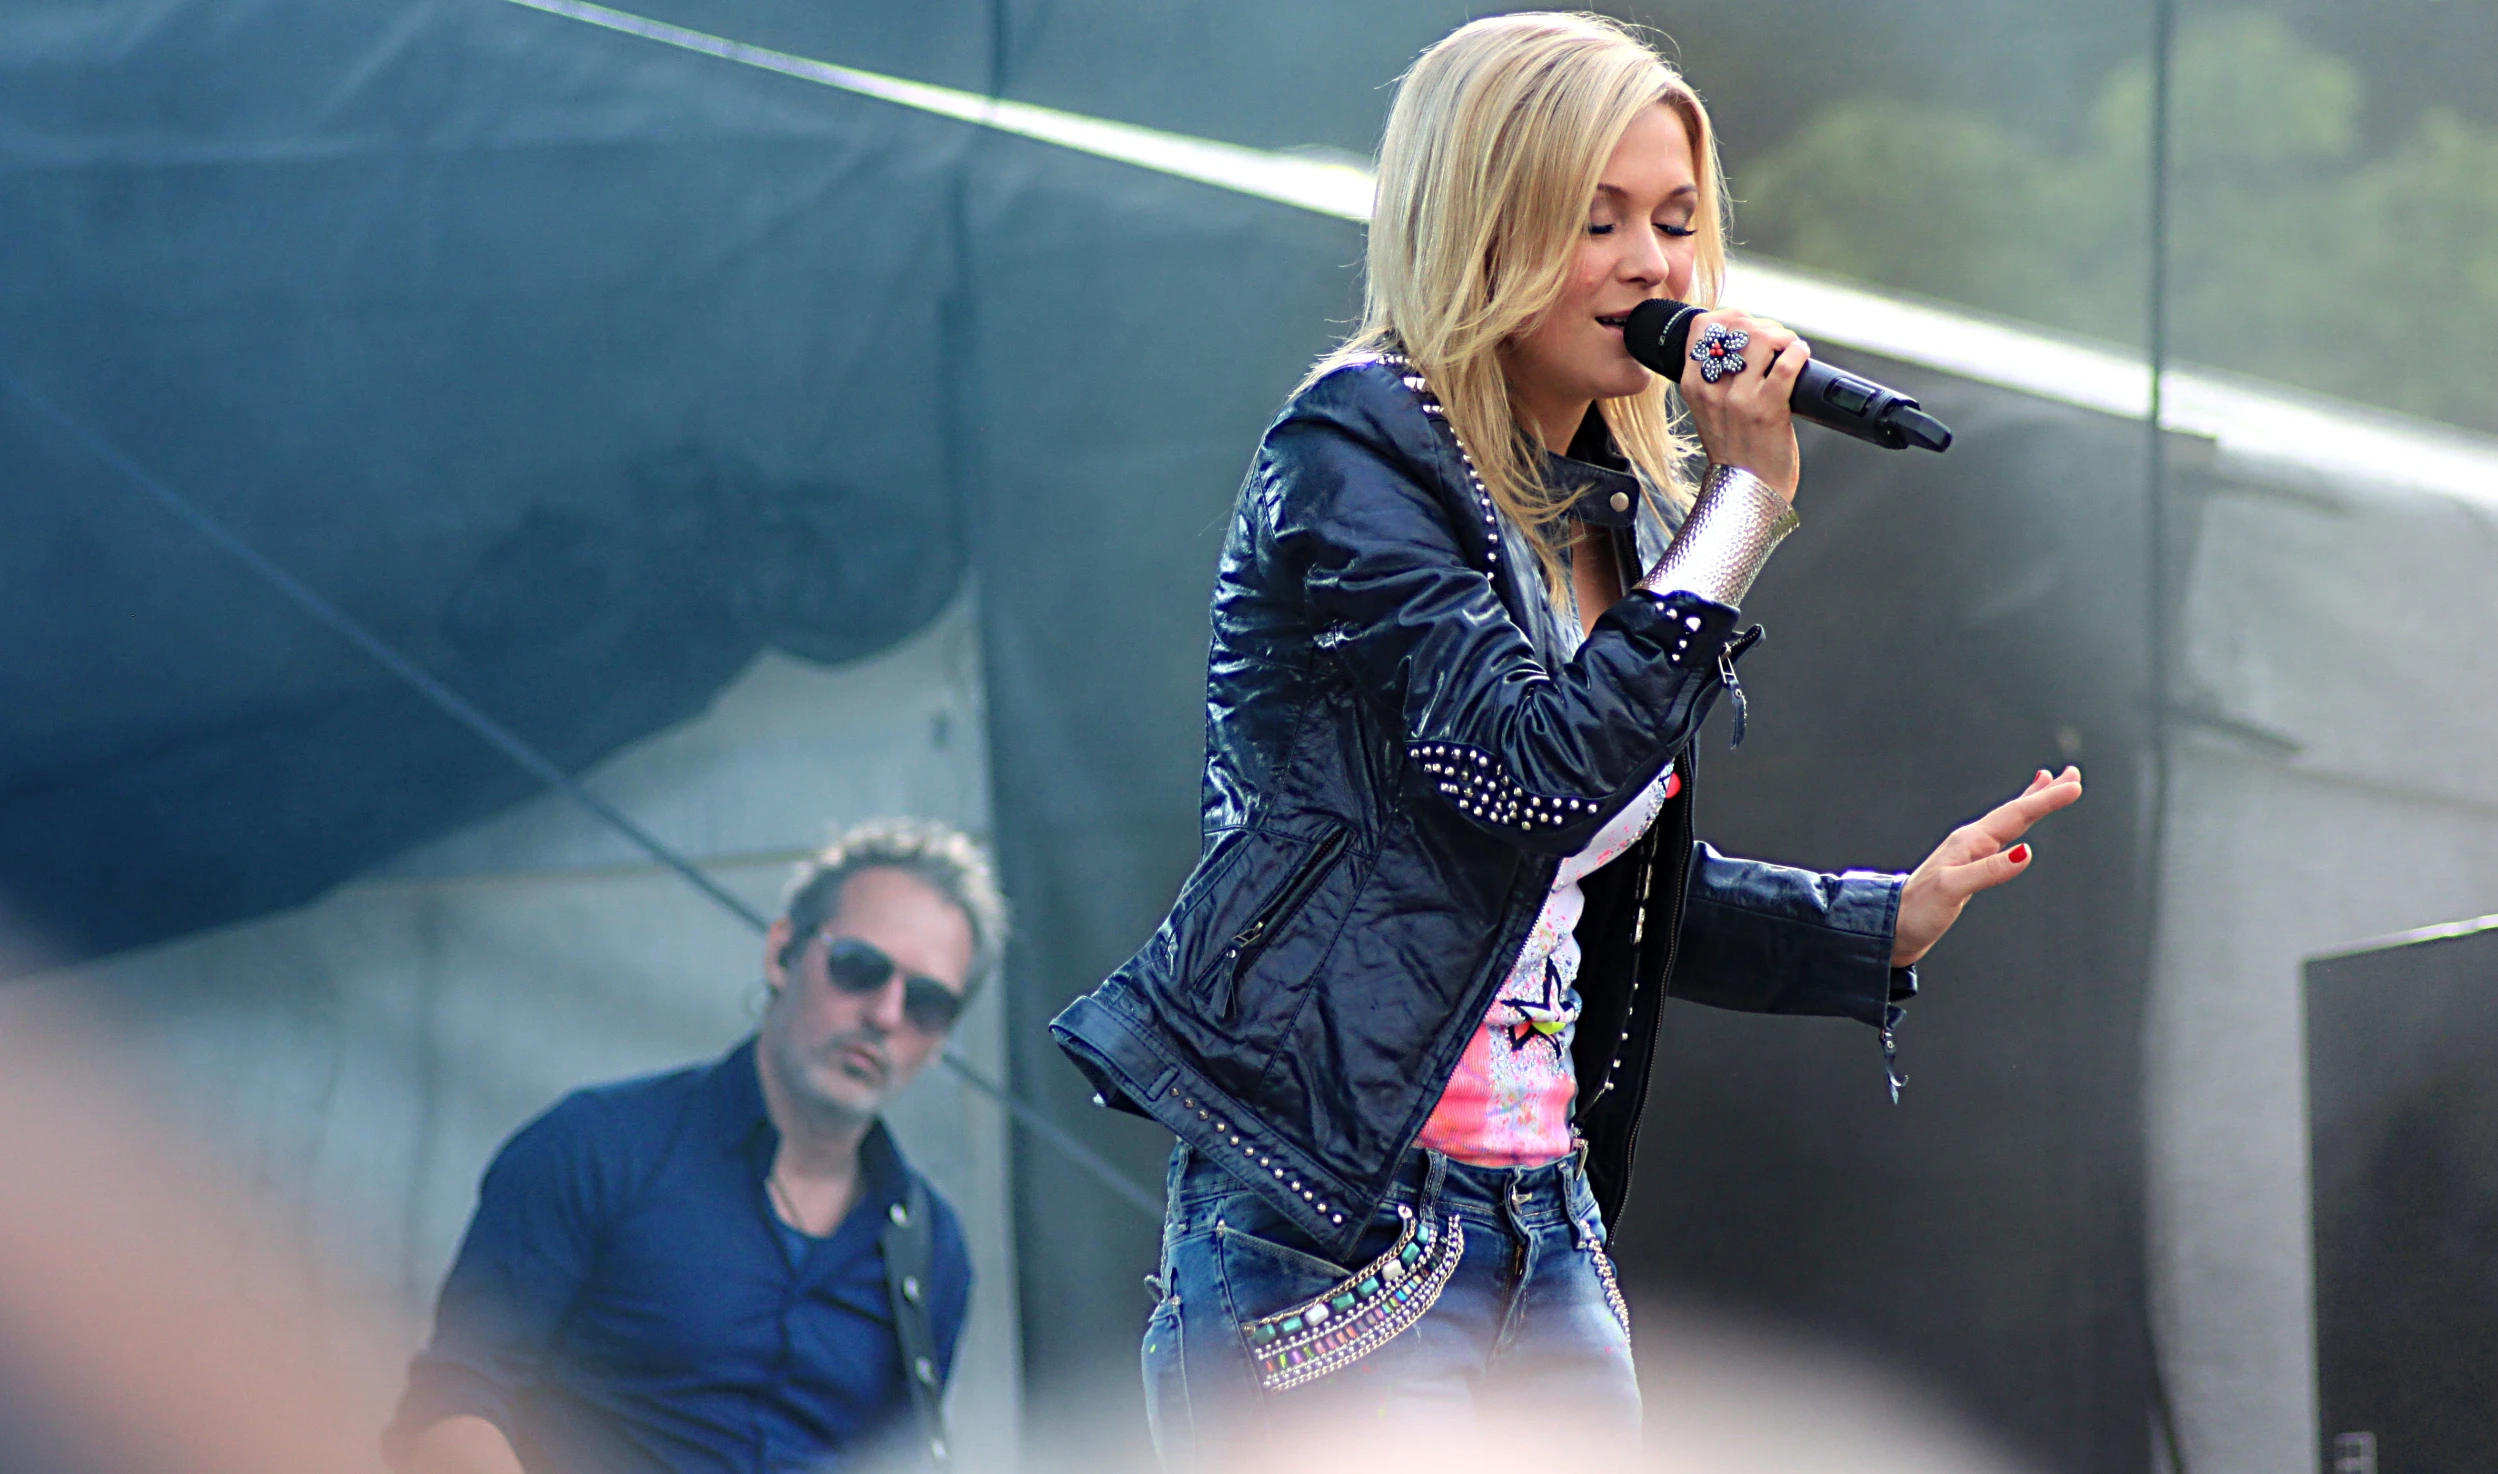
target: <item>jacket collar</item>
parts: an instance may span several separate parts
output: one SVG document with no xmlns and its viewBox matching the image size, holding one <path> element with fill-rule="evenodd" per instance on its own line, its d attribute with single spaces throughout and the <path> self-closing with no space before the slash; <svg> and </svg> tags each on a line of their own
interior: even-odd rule
<svg viewBox="0 0 2498 1474">
<path fill-rule="evenodd" d="M 1546 486 L 1572 494 L 1567 516 L 1579 521 L 1629 533 L 1632 559 L 1642 571 L 1659 560 L 1682 522 L 1682 511 L 1643 494 L 1643 486 L 1628 459 L 1619 452 L 1599 412 L 1592 406 L 1565 454 L 1545 452 L 1542 467 Z M 1498 519 L 1503 547 L 1513 569 L 1528 570 L 1524 598 L 1511 609 L 1541 659 L 1552 665 L 1566 661 L 1582 642 L 1573 615 L 1555 607 L 1550 592 L 1544 586 L 1531 547 L 1505 512 Z"/>
<path fill-rule="evenodd" d="M 1642 494 L 1642 486 L 1630 462 L 1619 451 L 1599 413 L 1592 407 L 1565 455 L 1546 454 L 1546 472 L 1550 486 L 1572 488 L 1577 495 L 1568 515 L 1602 526 L 1631 529 L 1637 562 L 1642 569 L 1653 566 L 1682 525 L 1684 510 Z M 1626 506 L 1615 506 L 1616 496 L 1628 497 Z"/>
<path fill-rule="evenodd" d="M 1599 412 L 1592 404 L 1565 454 L 1544 453 L 1543 477 L 1548 486 L 1572 494 L 1568 516 L 1607 528 L 1625 529 L 1634 527 L 1642 500 L 1640 484 L 1627 458 L 1620 454 Z"/>
</svg>

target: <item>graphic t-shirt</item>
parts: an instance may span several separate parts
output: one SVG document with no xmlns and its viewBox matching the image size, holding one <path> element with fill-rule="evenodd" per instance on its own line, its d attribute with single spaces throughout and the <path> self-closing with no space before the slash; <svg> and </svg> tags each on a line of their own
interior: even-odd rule
<svg viewBox="0 0 2498 1474">
<path fill-rule="evenodd" d="M 1488 1166 L 1532 1166 L 1557 1160 L 1573 1150 L 1571 1119 L 1576 1083 L 1570 1053 L 1581 1002 L 1575 986 L 1581 953 L 1574 931 L 1586 903 L 1579 881 L 1621 855 L 1647 831 L 1667 800 L 1680 790 L 1680 776 L 1671 766 L 1599 831 L 1587 848 L 1565 860 L 1518 958 L 1477 1029 L 1417 1142 L 1463 1162 Z"/>
</svg>

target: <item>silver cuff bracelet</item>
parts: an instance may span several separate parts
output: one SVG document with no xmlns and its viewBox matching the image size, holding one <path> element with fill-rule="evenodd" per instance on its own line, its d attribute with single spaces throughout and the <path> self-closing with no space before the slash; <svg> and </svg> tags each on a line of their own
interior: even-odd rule
<svg viewBox="0 0 2498 1474">
<path fill-rule="evenodd" d="M 1639 589 L 1657 596 L 1684 590 L 1721 604 L 1739 606 L 1777 544 L 1800 524 L 1796 511 L 1768 483 L 1741 467 L 1711 466 L 1694 507 L 1655 568 L 1640 581 Z"/>
</svg>

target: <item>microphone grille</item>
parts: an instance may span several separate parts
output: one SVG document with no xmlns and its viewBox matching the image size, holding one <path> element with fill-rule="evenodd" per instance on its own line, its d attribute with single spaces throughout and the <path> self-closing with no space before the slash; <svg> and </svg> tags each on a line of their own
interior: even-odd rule
<svg viewBox="0 0 2498 1474">
<path fill-rule="evenodd" d="M 1625 347 L 1638 362 L 1671 381 L 1679 381 L 1693 321 L 1700 309 L 1672 299 L 1654 299 L 1644 302 L 1627 315 L 1623 328 Z"/>
</svg>

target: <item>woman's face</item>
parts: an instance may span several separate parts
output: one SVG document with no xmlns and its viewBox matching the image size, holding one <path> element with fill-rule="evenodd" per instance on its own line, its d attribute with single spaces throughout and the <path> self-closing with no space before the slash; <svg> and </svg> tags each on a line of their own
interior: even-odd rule
<svg viewBox="0 0 2498 1474">
<path fill-rule="evenodd" d="M 1699 193 L 1689 138 L 1680 116 L 1661 102 L 1644 109 L 1628 126 L 1605 166 L 1561 298 L 1526 332 L 1503 347 L 1501 359 L 1523 406 L 1552 449 L 1560 449 L 1590 401 L 1636 394 L 1647 387 L 1651 373 L 1629 356 L 1622 339 L 1622 317 L 1644 300 L 1659 297 L 1687 299 L 1694 271 Z"/>
</svg>

